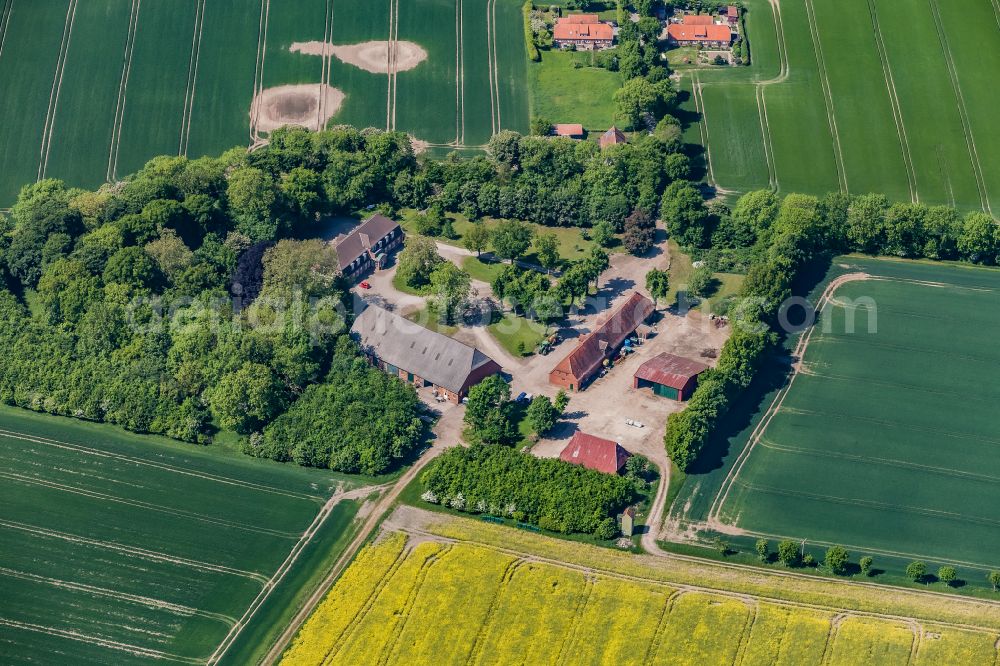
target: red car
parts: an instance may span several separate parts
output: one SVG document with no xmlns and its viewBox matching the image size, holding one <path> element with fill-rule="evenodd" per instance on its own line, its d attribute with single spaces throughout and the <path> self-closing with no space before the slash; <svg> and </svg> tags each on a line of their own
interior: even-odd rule
<svg viewBox="0 0 1000 666">
<path fill-rule="evenodd" d="M 368 281 L 362 281 L 359 286 L 363 289 L 369 289 L 372 287 L 371 286 Z"/>
</svg>

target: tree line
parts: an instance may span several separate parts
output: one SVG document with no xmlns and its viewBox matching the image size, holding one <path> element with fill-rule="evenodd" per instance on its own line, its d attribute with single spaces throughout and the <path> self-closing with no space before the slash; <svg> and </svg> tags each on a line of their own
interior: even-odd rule
<svg viewBox="0 0 1000 666">
<path fill-rule="evenodd" d="M 1000 225 L 989 215 L 978 211 L 962 215 L 953 208 L 915 203 L 892 203 L 879 193 L 851 196 L 836 192 L 820 198 L 793 193 L 781 198 L 766 189 L 744 194 L 731 209 L 720 202 L 707 205 L 683 184 L 664 194 L 664 205 L 660 212 L 672 237 L 696 254 L 701 250 L 712 268 L 719 270 L 719 262 L 738 255 L 746 264 L 746 278 L 729 314 L 734 321 L 733 333 L 723 347 L 717 367 L 704 373 L 685 410 L 669 416 L 664 443 L 672 460 L 683 469 L 689 469 L 714 431 L 720 417 L 726 413 L 732 400 L 750 385 L 765 354 L 779 341 L 777 321 L 779 307 L 793 294 L 793 286 L 804 269 L 825 257 L 849 251 L 913 258 L 960 259 L 980 264 L 995 265 L 1000 254 Z"/>
</svg>

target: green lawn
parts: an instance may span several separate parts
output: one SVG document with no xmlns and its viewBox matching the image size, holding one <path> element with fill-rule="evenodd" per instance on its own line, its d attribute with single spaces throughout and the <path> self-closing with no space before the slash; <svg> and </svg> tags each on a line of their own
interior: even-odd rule
<svg viewBox="0 0 1000 666">
<path fill-rule="evenodd" d="M 214 447 L 185 444 L 158 437 L 134 435 L 112 426 L 82 422 L 4 407 L 0 409 L 0 536 L 3 547 L 4 620 L 13 624 L 4 629 L 3 651 L 5 663 L 139 663 L 155 657 L 170 662 L 204 662 L 281 568 L 292 549 L 302 548 L 300 559 L 288 568 L 227 658 L 230 663 L 247 663 L 256 658 L 344 546 L 358 503 L 338 504 L 309 541 L 302 538 L 338 485 L 346 490 L 361 484 L 356 479 L 332 472 L 252 459 Z"/>
<path fill-rule="evenodd" d="M 517 356 L 522 355 L 521 350 L 523 344 L 524 355 L 533 353 L 539 344 L 546 336 L 547 328 L 538 322 L 531 321 L 507 312 L 496 322 L 488 326 L 488 330 L 499 343 L 511 354 Z"/>
<path fill-rule="evenodd" d="M 487 263 L 476 257 L 466 257 L 462 262 L 462 267 L 473 279 L 492 284 L 503 268 L 504 264 L 499 262 L 493 263 Z"/>
<path fill-rule="evenodd" d="M 406 314 L 405 317 L 429 330 L 450 336 L 457 332 L 459 327 L 442 323 L 435 308 L 429 304 L 423 308 Z"/>
<path fill-rule="evenodd" d="M 554 234 L 558 242 L 558 250 L 563 260 L 571 261 L 584 258 L 595 242 L 583 238 L 583 230 L 579 228 L 550 227 L 530 222 L 528 224 L 536 234 Z M 458 247 L 464 247 L 463 242 L 464 235 L 473 224 L 483 224 L 490 228 L 495 227 L 501 221 L 493 218 L 486 218 L 480 222 L 472 222 L 465 216 L 459 213 L 448 213 L 447 216 L 452 220 L 456 238 L 435 237 L 434 240 Z M 399 214 L 398 219 L 407 234 L 416 235 L 415 222 L 418 212 L 412 209 L 402 209 Z M 530 247 L 528 253 L 522 258 L 530 262 L 537 262 L 537 257 Z"/>
<path fill-rule="evenodd" d="M 528 75 L 531 115 L 544 118 L 553 123 L 581 123 L 588 132 L 602 132 L 614 123 L 614 111 L 613 94 L 623 84 L 619 74 L 595 67 L 574 68 L 573 62 L 585 63 L 591 55 L 584 52 L 565 52 L 552 50 L 543 52 L 541 62 L 528 64 Z"/>
</svg>

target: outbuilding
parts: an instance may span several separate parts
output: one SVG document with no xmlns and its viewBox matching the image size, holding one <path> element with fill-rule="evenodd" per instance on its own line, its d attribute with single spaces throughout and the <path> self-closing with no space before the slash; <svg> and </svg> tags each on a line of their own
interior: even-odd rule
<svg viewBox="0 0 1000 666">
<path fill-rule="evenodd" d="M 574 464 L 578 464 L 590 469 L 609 474 L 619 474 L 632 454 L 616 442 L 577 431 L 560 454 L 560 460 Z"/>
<path fill-rule="evenodd" d="M 560 137 L 578 139 L 582 139 L 584 136 L 584 128 L 582 124 L 578 123 L 561 123 L 554 125 L 553 130 L 554 135 Z"/>
<path fill-rule="evenodd" d="M 687 400 L 696 388 L 698 376 L 710 367 L 697 361 L 666 353 L 662 353 L 642 364 L 634 374 L 633 387 L 637 389 L 647 387 L 652 388 L 653 393 L 660 396 L 679 401 Z"/>
</svg>

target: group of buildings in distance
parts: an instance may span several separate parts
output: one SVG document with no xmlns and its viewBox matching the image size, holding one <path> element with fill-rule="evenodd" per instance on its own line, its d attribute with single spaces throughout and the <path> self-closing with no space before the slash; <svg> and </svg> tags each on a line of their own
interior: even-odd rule
<svg viewBox="0 0 1000 666">
<path fill-rule="evenodd" d="M 478 349 L 448 336 L 425 328 L 381 307 L 370 305 L 357 314 L 350 332 L 372 365 L 418 388 L 430 387 L 439 399 L 457 403 L 467 396 L 471 388 L 488 377 L 503 372 L 500 364 Z M 616 309 L 598 322 L 549 373 L 549 384 L 572 392 L 584 390 L 634 339 L 643 340 L 653 332 L 647 323 L 655 309 L 653 301 L 637 292 L 632 292 Z M 343 277 L 354 284 L 372 272 L 385 268 L 392 253 L 402 246 L 404 235 L 399 223 L 381 215 L 373 215 L 334 243 Z M 633 388 L 650 388 L 655 395 L 680 401 L 687 399 L 696 387 L 698 375 L 709 368 L 702 363 L 662 352 L 643 363 L 634 373 Z M 562 460 L 607 473 L 620 473 L 630 454 L 619 443 L 577 431 L 561 453 Z"/>
<path fill-rule="evenodd" d="M 739 7 L 732 5 L 719 7 L 717 14 L 702 14 L 682 13 L 666 18 L 666 41 L 672 45 L 691 46 L 698 45 L 711 48 L 728 48 L 735 38 L 740 16 Z M 602 21 L 598 14 L 570 14 L 557 19 L 553 28 L 553 45 L 560 49 L 599 50 L 613 47 L 618 28 L 610 21 Z"/>
</svg>

